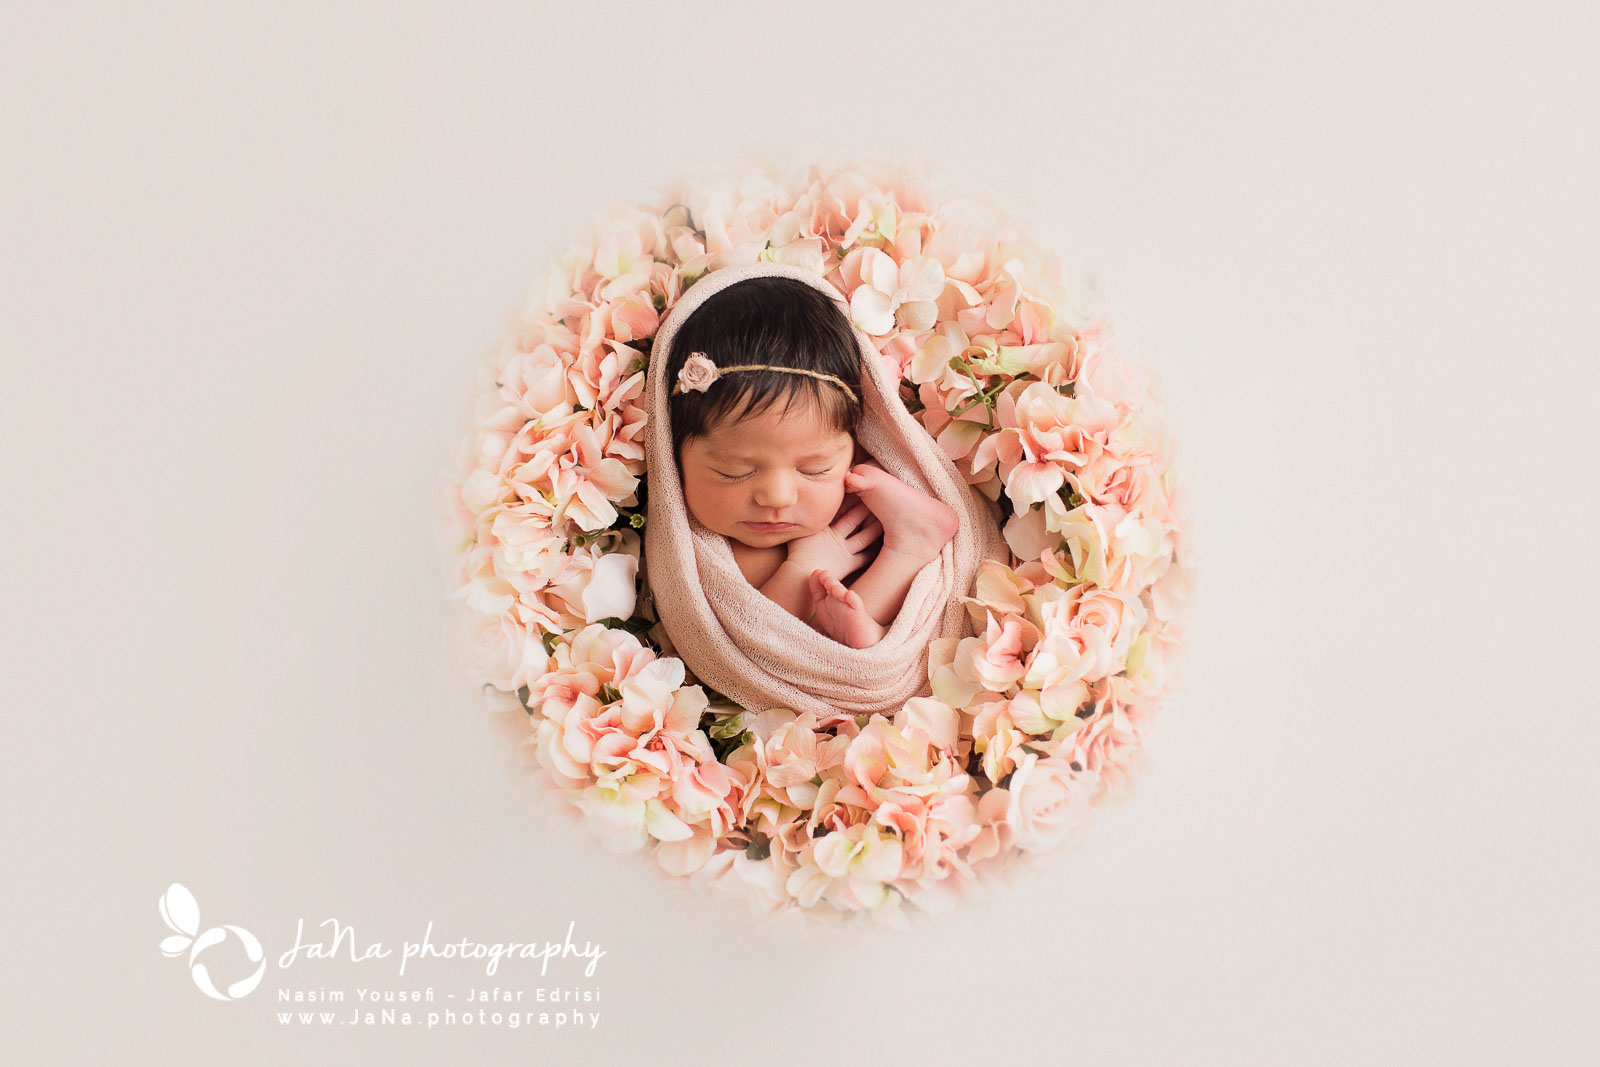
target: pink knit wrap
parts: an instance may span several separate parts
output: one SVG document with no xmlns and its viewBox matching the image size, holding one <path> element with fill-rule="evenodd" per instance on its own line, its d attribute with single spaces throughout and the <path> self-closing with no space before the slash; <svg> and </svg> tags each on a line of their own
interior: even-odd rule
<svg viewBox="0 0 1600 1067">
<path fill-rule="evenodd" d="M 672 444 L 666 368 L 676 330 L 707 298 L 729 285 L 761 275 L 798 279 L 831 296 L 848 318 L 848 306 L 833 285 L 809 270 L 765 262 L 713 271 L 692 285 L 668 314 L 654 337 L 646 396 L 649 415 L 646 430 L 648 512 L 644 538 L 646 579 L 659 621 L 658 635 L 698 680 L 754 711 L 780 707 L 830 718 L 897 711 L 908 698 L 929 693 L 927 665 L 930 641 L 973 633 L 961 597 L 970 594 L 978 565 L 984 559 L 1010 560 L 994 505 L 966 483 L 950 460 L 904 406 L 880 356 L 866 335 L 852 325 L 862 353 L 863 414 L 856 440 L 891 475 L 955 508 L 961 519 L 957 535 L 916 576 L 897 617 L 877 645 L 856 650 L 829 639 L 767 598 L 743 578 L 726 538 L 704 527 L 687 512 Z"/>
</svg>

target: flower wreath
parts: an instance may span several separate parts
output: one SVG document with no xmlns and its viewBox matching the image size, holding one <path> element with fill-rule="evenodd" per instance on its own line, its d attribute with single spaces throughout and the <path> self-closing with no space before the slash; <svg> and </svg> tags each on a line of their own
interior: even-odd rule
<svg viewBox="0 0 1600 1067">
<path fill-rule="evenodd" d="M 1104 317 L 1068 315 L 1057 266 L 990 208 L 969 198 L 938 198 L 913 176 L 885 169 L 816 167 L 784 176 L 770 164 L 716 180 L 685 180 L 653 204 L 612 210 L 535 285 L 506 340 L 491 353 L 450 504 L 452 568 L 467 611 L 471 672 L 527 757 L 613 850 L 649 849 L 662 870 L 746 898 L 768 911 L 943 909 L 989 872 L 1056 846 L 1125 781 L 1165 682 L 1189 585 L 1173 456 L 1149 378 L 1121 354 Z M 651 339 L 667 310 L 705 272 L 760 259 L 813 269 L 847 297 L 853 323 L 871 337 L 910 410 L 969 481 L 1000 505 L 1011 560 L 984 562 L 967 603 L 975 636 L 936 642 L 930 656 L 931 696 L 910 699 L 893 717 L 872 715 L 827 728 L 784 709 L 743 709 L 699 684 L 652 638 L 653 611 L 641 589 L 644 467 L 642 394 Z"/>
</svg>

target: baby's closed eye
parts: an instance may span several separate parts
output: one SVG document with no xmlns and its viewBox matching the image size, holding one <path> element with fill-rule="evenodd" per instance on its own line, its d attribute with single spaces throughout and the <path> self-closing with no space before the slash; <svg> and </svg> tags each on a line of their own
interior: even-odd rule
<svg viewBox="0 0 1600 1067">
<path fill-rule="evenodd" d="M 757 472 L 753 471 L 737 473 L 716 470 L 712 471 L 725 481 L 736 482 L 745 480 L 753 476 Z M 818 478 L 826 477 L 835 473 L 835 468 L 831 467 L 818 470 L 800 470 L 802 474 L 809 477 Z"/>
</svg>

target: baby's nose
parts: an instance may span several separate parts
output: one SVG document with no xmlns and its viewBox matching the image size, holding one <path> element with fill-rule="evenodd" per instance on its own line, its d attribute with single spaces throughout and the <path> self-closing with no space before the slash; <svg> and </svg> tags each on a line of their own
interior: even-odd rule
<svg viewBox="0 0 1600 1067">
<path fill-rule="evenodd" d="M 776 473 L 759 481 L 755 493 L 755 499 L 758 506 L 777 509 L 787 507 L 795 503 L 797 499 L 797 493 L 792 478 L 780 473 Z"/>
</svg>

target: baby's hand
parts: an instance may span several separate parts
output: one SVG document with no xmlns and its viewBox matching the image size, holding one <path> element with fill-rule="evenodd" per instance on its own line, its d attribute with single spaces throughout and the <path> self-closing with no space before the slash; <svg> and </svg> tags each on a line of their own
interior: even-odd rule
<svg viewBox="0 0 1600 1067">
<path fill-rule="evenodd" d="M 882 526 L 865 505 L 859 503 L 843 513 L 828 526 L 818 532 L 788 542 L 786 560 L 807 576 L 818 569 L 839 581 L 871 561 L 871 553 L 867 550 L 882 534 Z"/>
</svg>

